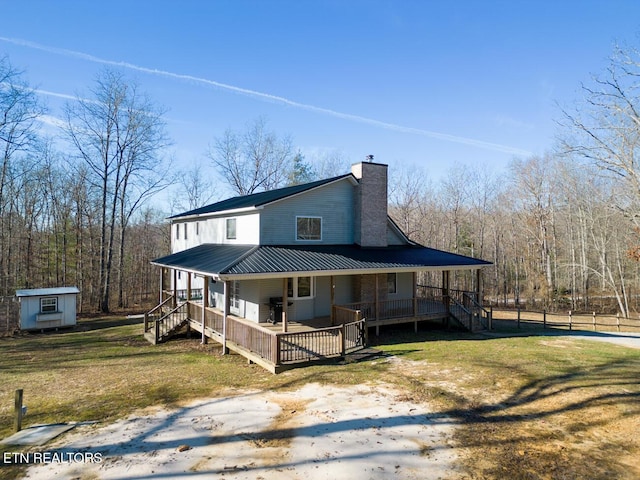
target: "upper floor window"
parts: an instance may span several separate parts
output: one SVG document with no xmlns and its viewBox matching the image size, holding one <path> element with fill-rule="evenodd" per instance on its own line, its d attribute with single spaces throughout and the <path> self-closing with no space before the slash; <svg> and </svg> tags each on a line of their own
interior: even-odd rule
<svg viewBox="0 0 640 480">
<path fill-rule="evenodd" d="M 176 239 L 180 239 L 180 224 L 176 223 Z"/>
<path fill-rule="evenodd" d="M 234 218 L 228 218 L 230 219 L 226 219 L 226 239 L 236 239 L 236 219 Z"/>
<path fill-rule="evenodd" d="M 47 297 L 40 299 L 40 313 L 53 313 L 58 311 L 58 297 Z"/>
<path fill-rule="evenodd" d="M 296 219 L 296 240 L 303 241 L 315 241 L 322 240 L 322 217 L 308 217 L 298 216 Z"/>
<path fill-rule="evenodd" d="M 186 241 L 187 237 L 187 223 L 184 223 L 184 238 Z"/>
</svg>

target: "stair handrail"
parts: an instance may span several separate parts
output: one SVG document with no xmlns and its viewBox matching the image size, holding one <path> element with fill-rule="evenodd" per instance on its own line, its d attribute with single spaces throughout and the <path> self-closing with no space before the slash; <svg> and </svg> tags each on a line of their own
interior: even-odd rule
<svg viewBox="0 0 640 480">
<path fill-rule="evenodd" d="M 462 318 L 458 318 L 453 312 L 451 308 L 449 314 L 452 316 L 468 328 L 469 332 L 473 330 L 473 326 L 472 321 L 473 315 L 471 311 L 456 298 L 453 296 L 451 296 L 450 299 L 452 303 L 452 306 L 458 307 L 464 313 L 468 320 L 468 324 L 466 325 Z"/>
<path fill-rule="evenodd" d="M 469 292 L 463 292 L 463 297 L 468 301 L 471 306 L 471 311 L 472 315 L 476 315 L 476 311 L 480 322 L 485 329 L 490 329 L 489 325 L 490 311 L 485 308 L 476 300 L 475 295 L 471 295 Z"/>
<path fill-rule="evenodd" d="M 170 295 L 169 297 L 159 304 L 144 314 L 144 331 L 146 332 L 151 329 L 149 325 L 152 322 L 149 322 L 149 318 L 156 314 L 155 312 L 160 309 L 160 315 L 162 315 L 162 308 L 173 299 L 173 295 Z"/>
<path fill-rule="evenodd" d="M 162 336 L 170 331 L 183 322 L 187 319 L 188 315 L 186 315 L 182 318 L 174 319 L 175 315 L 180 310 L 184 308 L 188 303 L 186 301 L 181 303 L 161 317 L 154 321 L 155 330 L 156 342 L 160 341 Z M 170 326 L 168 320 L 173 319 L 172 325 L 171 323 Z M 161 331 L 161 327 L 165 327 Z"/>
</svg>

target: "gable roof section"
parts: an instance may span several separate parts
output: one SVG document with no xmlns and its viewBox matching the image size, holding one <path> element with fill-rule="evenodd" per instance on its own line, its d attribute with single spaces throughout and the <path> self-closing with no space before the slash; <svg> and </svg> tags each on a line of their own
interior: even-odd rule
<svg viewBox="0 0 640 480">
<path fill-rule="evenodd" d="M 248 195 L 234 197 L 212 204 L 169 217 L 170 219 L 216 213 L 232 210 L 262 206 L 289 197 L 348 177 L 352 177 L 351 173 L 343 175 L 308 183 L 266 191 Z"/>
<path fill-rule="evenodd" d="M 243 258 L 258 247 L 254 245 L 238 245 L 202 244 L 195 247 L 162 257 L 151 262 L 156 265 L 183 270 L 205 275 L 218 274 L 223 272 Z"/>
<path fill-rule="evenodd" d="M 370 273 L 386 271 L 413 271 L 435 269 L 476 269 L 491 264 L 486 261 L 417 245 L 407 245 L 378 248 L 362 248 L 357 245 L 276 246 L 225 245 L 205 244 L 154 260 L 153 264 L 207 275 L 224 276 L 231 278 L 276 277 L 286 274 L 305 273 L 327 274 Z"/>
</svg>

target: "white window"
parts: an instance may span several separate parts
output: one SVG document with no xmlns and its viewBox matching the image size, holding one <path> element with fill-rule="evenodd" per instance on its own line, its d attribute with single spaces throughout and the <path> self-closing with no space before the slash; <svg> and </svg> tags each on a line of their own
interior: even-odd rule
<svg viewBox="0 0 640 480">
<path fill-rule="evenodd" d="M 184 223 L 184 238 L 186 241 L 187 237 L 187 223 Z"/>
<path fill-rule="evenodd" d="M 53 313 L 58 311 L 58 297 L 47 297 L 40 299 L 40 313 Z"/>
<path fill-rule="evenodd" d="M 310 298 L 315 296 L 315 277 L 297 277 L 296 279 L 288 278 L 287 285 L 287 294 L 289 298 Z"/>
<path fill-rule="evenodd" d="M 317 241 L 322 240 L 322 217 L 310 217 L 296 216 L 296 240 L 301 241 Z"/>
<path fill-rule="evenodd" d="M 199 222 L 196 222 L 196 236 L 200 235 L 199 234 Z"/>
<path fill-rule="evenodd" d="M 236 239 L 236 219 L 234 218 L 228 218 L 230 219 L 226 219 L 226 239 Z"/>
<path fill-rule="evenodd" d="M 176 226 L 176 239 L 180 239 L 180 225 L 178 224 L 174 225 Z"/>
<path fill-rule="evenodd" d="M 239 281 L 233 280 L 230 284 L 229 298 L 230 300 L 230 308 L 234 309 L 234 310 L 238 311 L 240 307 L 240 286 Z"/>
<path fill-rule="evenodd" d="M 396 294 L 397 292 L 397 274 L 395 273 L 388 273 L 387 276 L 387 293 L 392 294 Z"/>
</svg>

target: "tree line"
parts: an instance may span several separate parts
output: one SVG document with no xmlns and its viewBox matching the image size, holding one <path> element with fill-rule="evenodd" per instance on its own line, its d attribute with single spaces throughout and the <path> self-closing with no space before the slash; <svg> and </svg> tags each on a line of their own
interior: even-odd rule
<svg viewBox="0 0 640 480">
<path fill-rule="evenodd" d="M 391 168 L 389 213 L 411 239 L 424 245 L 489 260 L 494 263 L 483 272 L 483 291 L 488 302 L 516 305 L 525 303 L 546 309 L 615 310 L 625 315 L 638 310 L 639 279 L 640 183 L 636 154 L 640 139 L 639 54 L 634 48 L 616 48 L 607 70 L 583 87 L 584 100 L 560 111 L 557 143 L 545 154 L 512 160 L 507 172 L 491 172 L 482 165 L 454 165 L 440 181 L 431 181 L 426 168 Z M 217 198 L 200 165 L 172 175 L 163 110 L 120 73 L 104 69 L 88 91 L 67 104 L 58 135 L 48 139 L 41 135 L 38 121 L 46 120 L 46 110 L 21 73 L 2 57 L 0 71 L 0 296 L 11 296 L 17 288 L 76 285 L 82 290 L 79 303 L 84 312 L 139 308 L 156 299 L 159 275 L 148 261 L 169 252 L 170 241 L 164 213 L 153 208 L 149 199 L 165 188 L 182 184 L 183 196 L 173 196 L 172 212 L 199 207 Z M 234 193 L 246 194 L 346 173 L 351 162 L 337 153 L 309 160 L 296 150 L 291 138 L 271 132 L 263 117 L 248 123 L 243 131 L 228 130 L 214 139 L 205 157 Z M 460 288 L 470 287 L 471 278 L 456 279 Z"/>
</svg>

